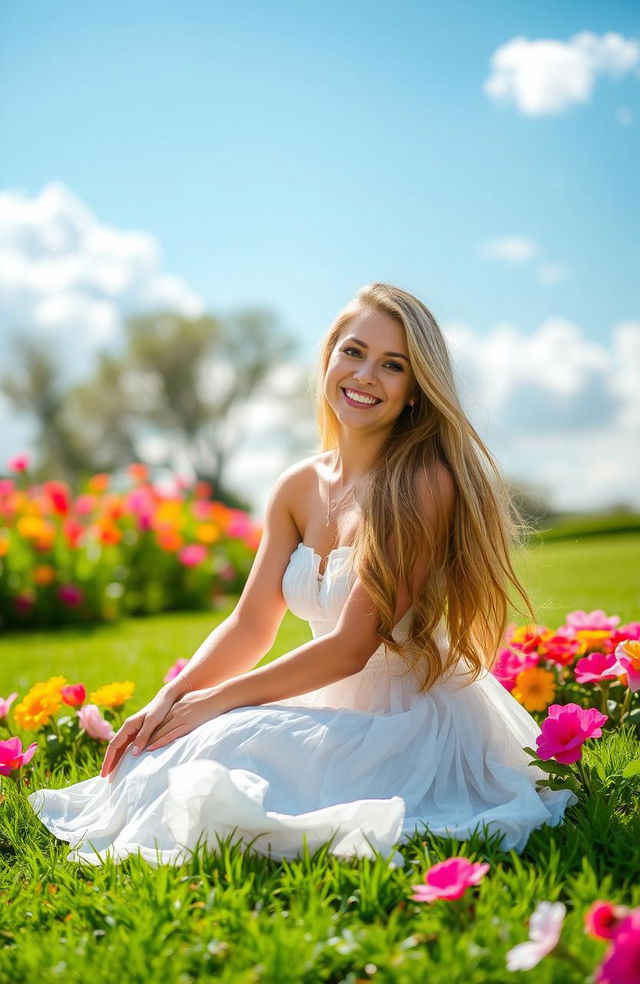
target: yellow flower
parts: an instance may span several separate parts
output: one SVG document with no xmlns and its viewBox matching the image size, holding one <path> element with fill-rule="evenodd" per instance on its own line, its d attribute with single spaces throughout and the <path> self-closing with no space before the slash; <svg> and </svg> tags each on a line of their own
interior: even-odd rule
<svg viewBox="0 0 640 984">
<path fill-rule="evenodd" d="M 577 655 L 583 655 L 598 651 L 604 652 L 604 645 L 611 636 L 610 630 L 580 630 L 575 633 L 581 644 Z"/>
<path fill-rule="evenodd" d="M 544 711 L 555 697 L 556 687 L 554 674 L 540 667 L 531 667 L 524 670 L 517 675 L 512 695 L 529 711 Z"/>
<path fill-rule="evenodd" d="M 214 542 L 219 538 L 220 534 L 219 528 L 214 523 L 201 523 L 196 526 L 195 535 L 199 542 L 206 544 L 210 544 Z"/>
<path fill-rule="evenodd" d="M 125 681 L 121 682 L 116 682 L 102 686 L 90 694 L 89 702 L 101 706 L 112 708 L 119 707 L 125 703 L 125 701 L 131 697 L 135 689 L 135 684 L 130 681 Z"/>
<path fill-rule="evenodd" d="M 59 689 L 67 682 L 63 676 L 55 676 L 46 681 L 35 684 L 28 692 L 20 703 L 15 707 L 14 718 L 17 725 L 24 730 L 37 730 L 51 719 L 61 705 L 62 701 Z"/>
</svg>

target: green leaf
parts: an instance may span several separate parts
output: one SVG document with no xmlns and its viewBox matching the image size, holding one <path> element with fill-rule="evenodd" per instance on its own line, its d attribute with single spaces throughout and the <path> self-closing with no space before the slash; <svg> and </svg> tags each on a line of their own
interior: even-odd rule
<svg viewBox="0 0 640 984">
<path fill-rule="evenodd" d="M 622 771 L 621 775 L 625 778 L 631 778 L 640 775 L 640 759 L 637 759 L 627 764 L 627 765 Z"/>
</svg>

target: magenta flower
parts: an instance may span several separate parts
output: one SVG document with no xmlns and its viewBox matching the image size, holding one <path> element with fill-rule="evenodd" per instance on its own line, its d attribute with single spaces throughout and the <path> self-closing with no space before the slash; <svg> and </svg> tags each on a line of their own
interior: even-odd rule
<svg viewBox="0 0 640 984">
<path fill-rule="evenodd" d="M 7 463 L 8 470 L 18 473 L 23 473 L 27 471 L 29 466 L 29 458 L 27 454 L 23 453 L 11 457 Z"/>
<path fill-rule="evenodd" d="M 58 597 L 61 602 L 69 607 L 76 607 L 83 603 L 84 597 L 84 593 L 81 587 L 73 583 L 61 584 L 58 590 Z"/>
<path fill-rule="evenodd" d="M 81 728 L 91 737 L 98 740 L 103 740 L 110 741 L 114 736 L 115 732 L 109 723 L 102 716 L 98 707 L 94 704 L 87 704 L 77 712 Z"/>
<path fill-rule="evenodd" d="M 578 683 L 585 683 L 596 682 L 608 679 L 615 679 L 620 673 L 618 666 L 618 660 L 614 654 L 604 654 L 599 652 L 595 652 L 578 660 L 575 666 L 575 678 Z"/>
<path fill-rule="evenodd" d="M 584 919 L 585 932 L 596 938 L 607 939 L 612 939 L 621 920 L 628 915 L 629 911 L 627 907 L 601 900 L 595 900 L 585 914 Z"/>
<path fill-rule="evenodd" d="M 184 658 L 179 658 L 169 669 L 163 678 L 163 682 L 167 683 L 176 677 L 177 677 L 187 664 L 188 660 Z"/>
<path fill-rule="evenodd" d="M 31 760 L 38 746 L 36 741 L 23 751 L 22 748 L 22 743 L 19 737 L 13 737 L 4 741 L 0 741 L 0 775 L 7 776 L 14 770 L 20 768 Z"/>
<path fill-rule="evenodd" d="M 207 551 L 205 546 L 201 544 L 189 544 L 182 548 L 178 553 L 178 558 L 181 563 L 186 566 L 196 566 L 204 561 L 207 555 Z"/>
<path fill-rule="evenodd" d="M 547 901 L 540 902 L 529 919 L 529 940 L 517 945 L 507 952 L 507 969 L 511 971 L 531 969 L 539 963 L 541 959 L 553 950 L 558 943 L 567 907 L 561 902 L 551 903 Z"/>
<path fill-rule="evenodd" d="M 607 721 L 607 716 L 594 708 L 585 709 L 574 703 L 569 703 L 565 705 L 553 704 L 549 706 L 547 716 L 541 726 L 541 734 L 538 736 L 536 746 L 539 758 L 543 760 L 554 758 L 561 764 L 570 764 L 579 760 L 582 755 L 582 747 L 585 741 L 593 737 L 599 737 L 603 734 L 601 726 Z"/>
<path fill-rule="evenodd" d="M 7 699 L 0 698 L 0 718 L 6 717 L 11 706 L 11 705 L 17 696 L 17 692 L 13 692 Z"/>
<path fill-rule="evenodd" d="M 619 923 L 614 932 L 610 949 L 607 953 L 603 962 L 596 973 L 595 984 L 633 984 L 640 981 L 640 909 L 634 909 Z"/>
<path fill-rule="evenodd" d="M 613 630 L 620 622 L 620 616 L 607 616 L 603 610 L 599 609 L 589 613 L 579 610 L 569 613 L 566 619 L 567 624 L 577 631 L 584 630 Z"/>
<path fill-rule="evenodd" d="M 61 687 L 60 692 L 63 702 L 67 705 L 73 707 L 78 707 L 83 703 L 86 697 L 86 690 L 84 685 L 80 683 L 73 685 L 69 685 Z"/>
<path fill-rule="evenodd" d="M 440 899 L 445 900 L 452 900 L 460 898 L 468 888 L 480 882 L 491 866 L 487 863 L 473 863 L 462 857 L 454 857 L 436 864 L 427 871 L 424 876 L 424 884 L 411 885 L 415 892 L 411 897 L 414 901 L 427 902 L 432 902 Z"/>
<path fill-rule="evenodd" d="M 512 691 L 515 685 L 517 675 L 524 670 L 537 665 L 539 658 L 537 652 L 527 653 L 519 650 L 514 651 L 507 647 L 499 651 L 498 658 L 491 671 L 492 673 L 508 691 Z"/>
</svg>

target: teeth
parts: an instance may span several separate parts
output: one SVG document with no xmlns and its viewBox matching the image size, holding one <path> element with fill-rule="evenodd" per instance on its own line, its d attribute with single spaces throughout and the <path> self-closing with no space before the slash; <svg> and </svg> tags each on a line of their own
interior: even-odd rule
<svg viewBox="0 0 640 984">
<path fill-rule="evenodd" d="M 379 401 L 374 398 L 366 397 L 354 392 L 347 389 L 345 391 L 349 398 L 357 402 L 364 403 L 369 405 L 373 405 Z"/>
</svg>

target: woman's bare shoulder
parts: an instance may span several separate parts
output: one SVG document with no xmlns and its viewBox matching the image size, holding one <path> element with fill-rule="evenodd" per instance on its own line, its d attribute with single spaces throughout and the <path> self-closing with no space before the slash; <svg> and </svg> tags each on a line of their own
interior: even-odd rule
<svg viewBox="0 0 640 984">
<path fill-rule="evenodd" d="M 276 484 L 281 488 L 285 487 L 289 490 L 298 491 L 312 480 L 317 479 L 320 470 L 326 467 L 331 457 L 331 451 L 311 455 L 289 465 L 280 475 Z"/>
</svg>

